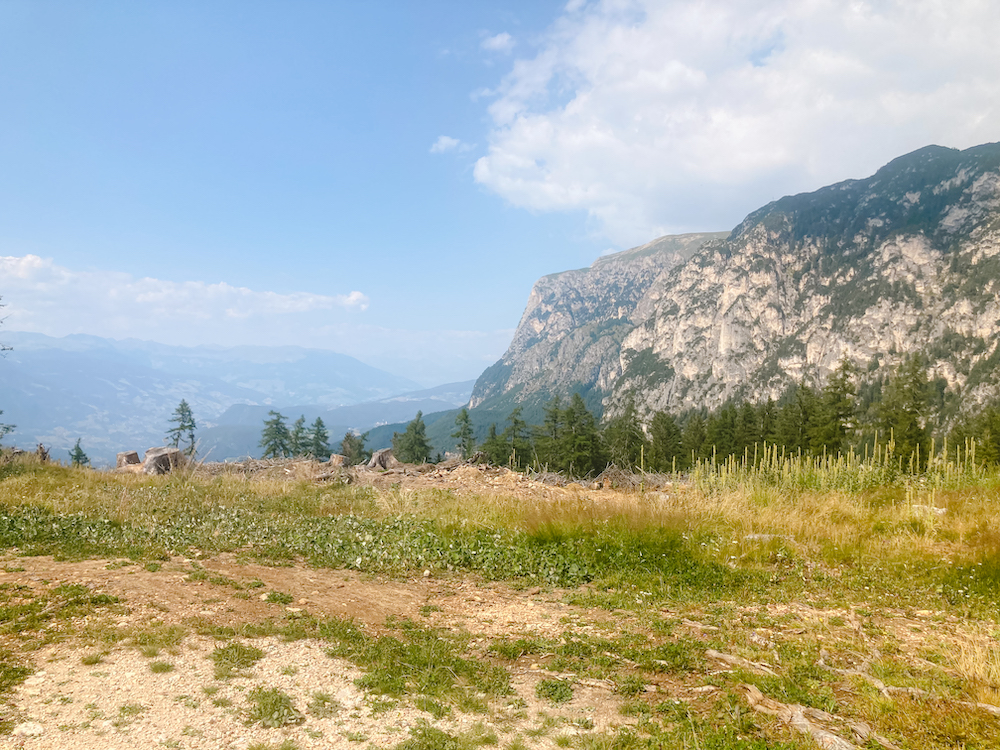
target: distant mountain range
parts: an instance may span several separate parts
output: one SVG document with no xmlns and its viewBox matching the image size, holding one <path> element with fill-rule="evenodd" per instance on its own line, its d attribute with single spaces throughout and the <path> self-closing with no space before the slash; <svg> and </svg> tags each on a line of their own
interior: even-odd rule
<svg viewBox="0 0 1000 750">
<path fill-rule="evenodd" d="M 292 421 L 303 411 L 322 417 L 330 426 L 364 430 L 378 423 L 412 418 L 418 409 L 445 409 L 468 400 L 471 383 L 425 390 L 416 383 L 335 352 L 291 347 L 177 347 L 136 340 L 120 341 L 81 335 L 53 338 L 38 334 L 1 330 L 0 340 L 13 348 L 0 359 L 0 421 L 17 426 L 4 442 L 32 448 L 40 442 L 51 448 L 58 459 L 80 438 L 85 451 L 95 464 L 111 463 L 119 450 L 139 450 L 162 444 L 172 413 L 182 398 L 189 402 L 199 426 L 198 439 L 218 460 L 255 453 L 262 419 L 270 408 L 286 409 Z M 256 435 L 252 441 L 239 437 L 241 428 L 250 428 L 256 422 Z M 228 444 L 220 436 L 228 431 Z"/>
<path fill-rule="evenodd" d="M 631 397 L 645 416 L 656 410 L 715 409 L 730 399 L 778 399 L 794 382 L 823 382 L 844 356 L 857 367 L 863 380 L 879 377 L 908 354 L 921 353 L 932 380 L 946 384 L 945 422 L 966 405 L 997 398 L 1000 387 L 1000 143 L 960 151 L 932 145 L 894 160 L 871 177 L 839 183 L 814 192 L 782 198 L 752 213 L 733 232 L 665 237 L 638 248 L 599 259 L 590 268 L 546 276 L 536 283 L 509 350 L 477 380 L 472 399 L 473 414 L 501 415 L 520 404 L 526 417 L 540 417 L 540 405 L 555 395 L 583 394 L 593 409 L 614 414 Z"/>
</svg>

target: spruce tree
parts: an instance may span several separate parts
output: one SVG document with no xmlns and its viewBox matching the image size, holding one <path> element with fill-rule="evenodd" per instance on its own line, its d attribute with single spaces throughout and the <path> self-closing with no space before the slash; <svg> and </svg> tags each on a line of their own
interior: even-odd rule
<svg viewBox="0 0 1000 750">
<path fill-rule="evenodd" d="M 706 442 L 706 424 L 703 415 L 699 412 L 695 412 L 688 417 L 685 423 L 682 435 L 682 446 L 684 453 L 684 462 L 686 467 L 690 467 L 693 461 L 700 458 Z"/>
<path fill-rule="evenodd" d="M 0 440 L 9 433 L 13 432 L 16 426 L 14 425 L 0 423 Z M 0 415 L 4 414 L 2 410 L 0 410 Z"/>
<path fill-rule="evenodd" d="M 268 412 L 269 420 L 265 420 L 259 445 L 263 450 L 263 458 L 284 458 L 290 454 L 290 434 L 285 422 L 286 418 L 277 411 L 272 410 Z"/>
<path fill-rule="evenodd" d="M 463 407 L 456 417 L 455 423 L 458 429 L 450 436 L 458 440 L 458 447 L 461 453 L 462 459 L 468 459 L 474 451 L 475 445 L 472 422 L 467 408 Z"/>
<path fill-rule="evenodd" d="M 76 467 L 88 466 L 91 463 L 89 458 L 82 448 L 80 438 L 78 438 L 72 450 L 69 451 L 69 457 L 72 465 Z"/>
<path fill-rule="evenodd" d="M 507 463 L 510 455 L 508 446 L 502 439 L 498 433 L 496 423 L 491 423 L 487 435 L 480 448 L 485 455 L 489 463 L 494 466 L 500 466 Z"/>
<path fill-rule="evenodd" d="M 537 457 L 541 466 L 553 471 L 565 471 L 567 466 L 561 443 L 565 429 L 565 415 L 561 405 L 561 398 L 557 395 L 551 399 L 544 408 L 544 414 L 543 425 L 536 427 L 534 443 Z"/>
<path fill-rule="evenodd" d="M 507 419 L 507 425 L 501 437 L 508 447 L 508 464 L 513 468 L 522 468 L 530 463 L 532 448 L 527 424 L 521 417 L 522 407 L 518 406 L 511 411 Z"/>
<path fill-rule="evenodd" d="M 366 462 L 370 457 L 370 452 L 365 449 L 366 434 L 357 435 L 352 432 L 348 431 L 341 442 L 340 453 L 345 456 L 347 465 L 355 465 Z"/>
<path fill-rule="evenodd" d="M 852 364 L 844 357 L 838 367 L 831 375 L 819 398 L 817 416 L 812 426 L 811 442 L 814 452 L 819 453 L 824 450 L 828 453 L 836 453 L 846 451 L 849 437 L 854 426 L 855 400 L 856 390 L 852 382 L 854 371 Z"/>
<path fill-rule="evenodd" d="M 307 454 L 309 449 L 309 442 L 307 436 L 305 425 L 306 421 L 304 415 L 300 415 L 300 417 L 293 423 L 293 427 L 289 433 L 289 454 L 294 457 L 303 456 Z"/>
<path fill-rule="evenodd" d="M 331 453 L 330 447 L 328 442 L 329 438 L 329 434 L 321 417 L 317 417 L 310 429 L 307 436 L 308 450 L 309 455 L 315 458 L 328 457 Z"/>
<path fill-rule="evenodd" d="M 176 425 L 168 430 L 165 439 L 172 446 L 179 448 L 182 440 L 187 442 L 187 446 L 182 450 L 186 455 L 193 456 L 195 452 L 195 435 L 196 423 L 191 409 L 186 400 L 182 399 L 169 421 Z"/>
<path fill-rule="evenodd" d="M 422 412 L 418 411 L 416 417 L 408 424 L 405 433 L 394 433 L 392 437 L 393 454 L 399 460 L 406 463 L 422 463 L 428 460 L 432 452 L 432 448 L 426 437 L 426 427 L 422 418 Z"/>
<path fill-rule="evenodd" d="M 684 461 L 682 442 L 682 433 L 673 416 L 665 412 L 655 412 L 650 424 L 650 446 L 649 465 L 652 471 L 661 472 L 673 471 L 675 467 L 679 469 L 683 467 Z"/>
<path fill-rule="evenodd" d="M 598 474 L 606 468 L 608 459 L 595 418 L 587 408 L 582 396 L 578 393 L 574 393 L 569 406 L 563 413 L 564 428 L 560 442 L 565 460 L 565 470 L 572 476 L 582 477 L 592 474 Z"/>
<path fill-rule="evenodd" d="M 622 413 L 610 421 L 604 430 L 604 439 L 612 462 L 621 469 L 632 470 L 639 467 L 645 452 L 647 442 L 638 418 L 638 414 L 635 405 L 634 398 L 630 395 L 627 399 Z"/>
<path fill-rule="evenodd" d="M 926 422 L 929 409 L 929 394 L 927 374 L 920 356 L 911 356 L 902 362 L 886 385 L 880 408 L 881 425 L 887 436 L 891 434 L 895 444 L 894 454 L 902 459 L 904 468 L 911 457 L 915 457 L 919 446 L 920 453 L 919 469 L 926 461 L 930 435 Z"/>
</svg>

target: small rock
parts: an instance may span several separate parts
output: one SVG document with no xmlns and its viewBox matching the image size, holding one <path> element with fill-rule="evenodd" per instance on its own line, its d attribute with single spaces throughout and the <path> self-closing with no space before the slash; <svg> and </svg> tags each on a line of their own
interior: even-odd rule
<svg viewBox="0 0 1000 750">
<path fill-rule="evenodd" d="M 36 722 L 25 722 L 15 727 L 12 733 L 15 736 L 41 736 L 44 732 L 44 727 L 40 724 Z"/>
<path fill-rule="evenodd" d="M 428 569 L 423 571 L 423 577 L 427 578 L 430 577 L 431 573 L 432 572 Z"/>
</svg>

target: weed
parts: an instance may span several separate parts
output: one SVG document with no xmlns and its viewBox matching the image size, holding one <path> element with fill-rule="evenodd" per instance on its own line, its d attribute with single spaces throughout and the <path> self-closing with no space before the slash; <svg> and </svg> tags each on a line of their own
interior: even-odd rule
<svg viewBox="0 0 1000 750">
<path fill-rule="evenodd" d="M 150 664 L 150 670 L 154 673 L 160 674 L 170 672 L 174 670 L 174 665 L 170 663 L 161 661 L 155 661 Z"/>
<path fill-rule="evenodd" d="M 307 707 L 308 713 L 316 718 L 323 719 L 329 718 L 337 714 L 341 708 L 340 704 L 328 693 L 320 691 L 315 691 L 312 695 Z"/>
<path fill-rule="evenodd" d="M 411 737 L 395 746 L 394 750 L 464 750 L 458 738 L 442 730 L 423 724 L 410 729 Z"/>
<path fill-rule="evenodd" d="M 103 654 L 99 653 L 91 653 L 81 657 L 81 664 L 89 666 L 98 664 L 103 661 Z"/>
<path fill-rule="evenodd" d="M 282 592 L 272 591 L 266 594 L 265 601 L 269 603 L 273 603 L 285 605 L 290 604 L 294 601 L 294 596 Z"/>
<path fill-rule="evenodd" d="M 451 709 L 432 699 L 424 696 L 419 696 L 413 701 L 416 708 L 432 715 L 434 719 L 441 719 L 451 714 Z"/>
<path fill-rule="evenodd" d="M 215 670 L 215 678 L 220 680 L 232 678 L 240 671 L 251 667 L 264 656 L 264 652 L 256 647 L 239 642 L 235 642 L 222 647 L 215 648 L 209 658 L 213 661 Z"/>
<path fill-rule="evenodd" d="M 616 681 L 615 689 L 617 693 L 626 697 L 633 697 L 643 692 L 646 683 L 642 678 L 635 675 L 627 675 Z"/>
<path fill-rule="evenodd" d="M 259 742 L 253 743 L 247 746 L 247 750 L 299 750 L 298 745 L 290 739 L 286 739 L 277 745 L 273 745 Z"/>
<path fill-rule="evenodd" d="M 570 701 L 573 696 L 573 689 L 571 684 L 564 680 L 546 678 L 540 681 L 536 686 L 535 693 L 538 698 L 551 701 L 553 703 L 564 703 Z"/>
<path fill-rule="evenodd" d="M 140 704 L 131 703 L 120 706 L 116 717 L 112 722 L 113 725 L 120 728 L 134 722 L 149 708 Z"/>
<path fill-rule="evenodd" d="M 305 720 L 304 715 L 296 709 L 292 701 L 291 697 L 277 688 L 266 689 L 259 686 L 251 690 L 247 699 L 250 704 L 248 719 L 248 724 L 259 723 L 263 726 L 272 728 L 301 723 Z"/>
</svg>

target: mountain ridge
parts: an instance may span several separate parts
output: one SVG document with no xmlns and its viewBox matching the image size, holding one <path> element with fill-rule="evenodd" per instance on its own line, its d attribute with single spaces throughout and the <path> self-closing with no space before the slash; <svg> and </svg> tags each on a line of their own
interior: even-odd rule
<svg viewBox="0 0 1000 750">
<path fill-rule="evenodd" d="M 955 404 L 997 397 L 1000 324 L 1000 144 L 984 144 L 963 151 L 932 145 L 896 158 L 869 176 L 778 199 L 752 212 L 729 233 L 703 234 L 687 256 L 639 252 L 653 244 L 668 247 L 680 237 L 665 237 L 611 257 L 615 272 L 602 279 L 557 274 L 538 280 L 507 353 L 477 380 L 472 403 L 496 409 L 535 404 L 540 399 L 582 391 L 611 415 L 632 398 L 643 413 L 717 407 L 730 400 L 777 398 L 795 382 L 824 380 L 845 356 L 868 378 L 915 352 L 927 355 L 929 373 L 946 380 Z"/>
</svg>

